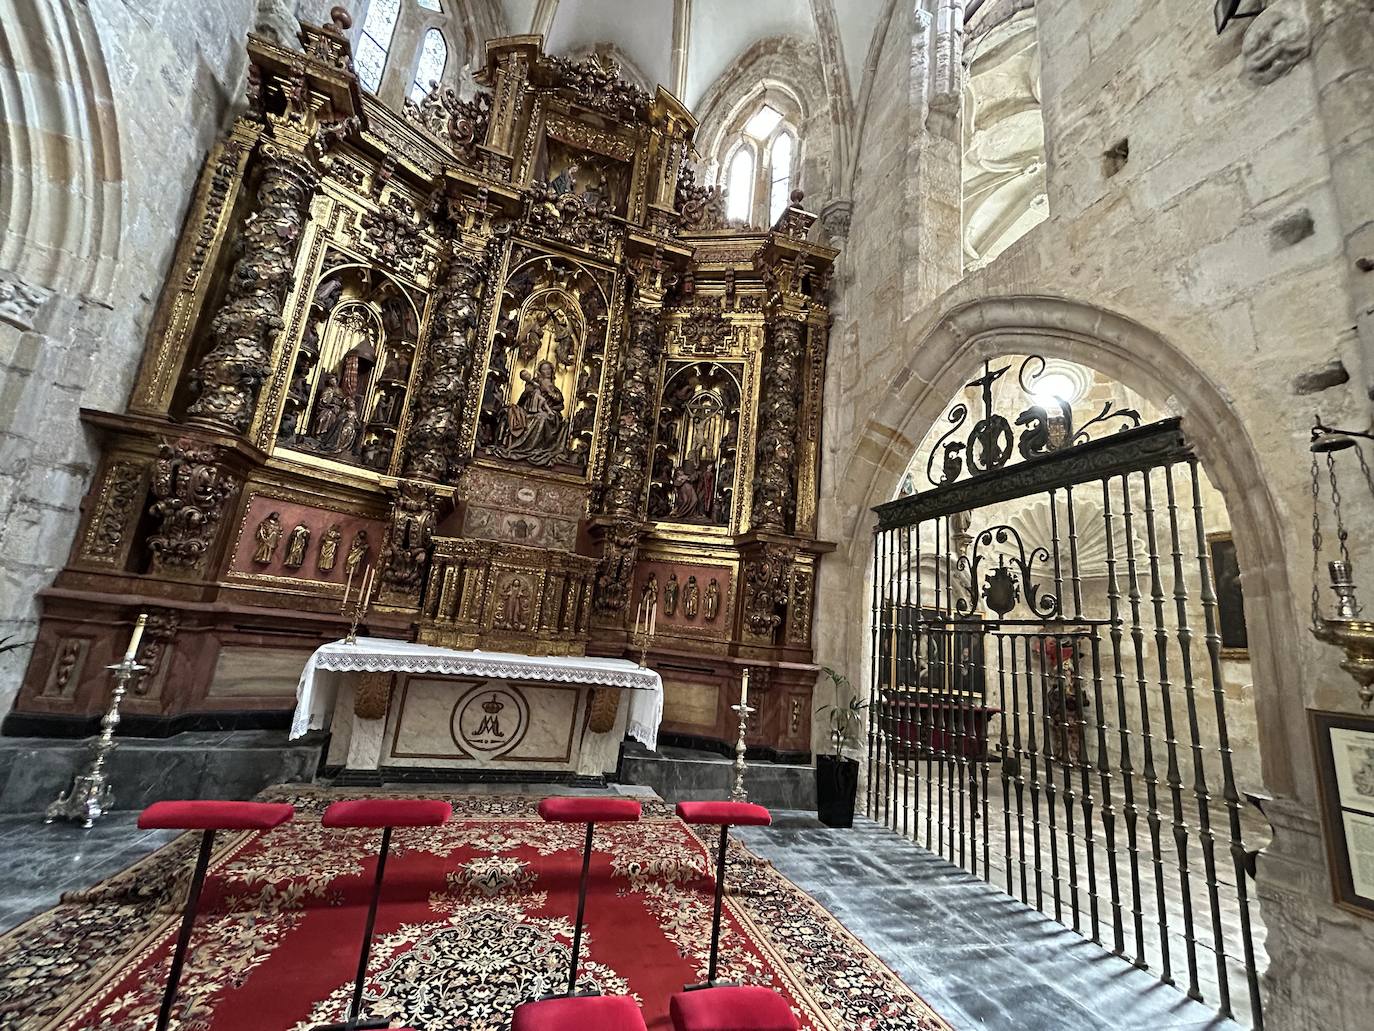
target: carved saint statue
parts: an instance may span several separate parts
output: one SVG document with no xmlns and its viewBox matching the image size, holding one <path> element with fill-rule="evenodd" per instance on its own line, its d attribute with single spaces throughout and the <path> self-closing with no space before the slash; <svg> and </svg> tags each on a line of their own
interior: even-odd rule
<svg viewBox="0 0 1374 1031">
<path fill-rule="evenodd" d="M 529 602 L 529 590 L 524 581 L 517 577 L 511 577 L 502 588 L 500 604 L 494 620 L 495 624 L 501 628 L 522 631 L 529 629 L 527 613 Z"/>
<path fill-rule="evenodd" d="M 684 614 L 686 618 L 693 619 L 697 616 L 699 601 L 699 589 L 695 576 L 689 576 L 684 590 L 683 603 Z"/>
<path fill-rule="evenodd" d="M 347 396 L 340 387 L 337 375 L 329 372 L 325 377 L 317 398 L 310 428 L 311 433 L 321 450 L 327 450 L 326 441 L 334 437 L 344 409 Z"/>
<path fill-rule="evenodd" d="M 659 591 L 658 582 L 656 573 L 650 573 L 643 590 L 642 594 L 641 603 L 646 609 L 657 603 Z"/>
<path fill-rule="evenodd" d="M 355 535 L 349 548 L 345 563 L 345 572 L 347 576 L 352 577 L 357 575 L 370 550 L 370 544 L 366 529 L 359 529 Z"/>
<path fill-rule="evenodd" d="M 676 572 L 670 574 L 669 579 L 664 589 L 664 612 L 666 616 L 674 616 L 676 611 L 679 592 L 679 587 Z"/>
<path fill-rule="evenodd" d="M 706 621 L 714 621 L 719 610 L 719 585 L 716 578 L 711 578 L 706 589 L 704 604 L 704 614 Z"/>
<path fill-rule="evenodd" d="M 255 533 L 255 538 L 257 542 L 253 557 L 254 562 L 260 564 L 267 564 L 271 562 L 282 535 L 283 531 L 278 512 L 272 512 L 258 524 Z"/>
<path fill-rule="evenodd" d="M 341 537 L 340 524 L 332 524 L 321 539 L 317 564 L 318 569 L 322 572 L 329 572 L 334 569 Z"/>
<path fill-rule="evenodd" d="M 550 465 L 562 451 L 562 439 L 566 421 L 564 411 L 565 397 L 555 381 L 555 367 L 551 361 L 540 361 L 534 374 L 525 369 L 518 374 L 525 385 L 517 404 L 506 404 L 501 414 L 498 429 L 498 446 L 492 451 L 500 457 L 523 459 L 537 465 Z"/>
<path fill-rule="evenodd" d="M 295 569 L 300 568 L 304 562 L 310 536 L 310 530 L 304 523 L 296 525 L 288 538 L 287 551 L 283 563 L 286 568 Z"/>
</svg>

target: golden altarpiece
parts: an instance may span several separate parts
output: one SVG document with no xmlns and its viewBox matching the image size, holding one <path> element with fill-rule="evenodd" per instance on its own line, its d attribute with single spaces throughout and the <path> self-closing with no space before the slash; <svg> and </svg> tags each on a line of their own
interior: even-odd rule
<svg viewBox="0 0 1374 1031">
<path fill-rule="evenodd" d="M 653 95 L 619 79 L 614 68 L 547 56 L 534 35 L 492 40 L 471 101 L 442 88 L 397 114 L 359 89 L 342 25 L 301 28 L 302 53 L 249 37 L 248 110 L 209 154 L 126 412 L 82 412 L 102 451 L 68 563 L 42 597 L 42 627 L 9 730 L 46 733 L 89 727 L 105 705 L 106 673 L 139 610 L 153 614 L 139 658 L 150 669 L 125 701 L 125 721 L 146 734 L 193 726 L 271 725 L 293 706 L 295 681 L 309 652 L 342 634 L 341 597 L 374 564 L 379 588 L 367 632 L 462 648 L 640 657 L 635 621 L 641 598 L 658 597 L 657 629 L 647 659 L 665 678 L 665 733 L 730 742 L 741 669 L 752 669 L 753 747 L 785 756 L 809 751 L 814 674 L 809 667 L 816 564 L 828 546 L 815 539 L 819 431 L 829 317 L 825 297 L 835 251 L 806 240 L 815 218 L 795 201 L 769 232 L 722 228 L 720 197 L 695 185 L 688 167 L 696 119 L 661 86 Z"/>
</svg>

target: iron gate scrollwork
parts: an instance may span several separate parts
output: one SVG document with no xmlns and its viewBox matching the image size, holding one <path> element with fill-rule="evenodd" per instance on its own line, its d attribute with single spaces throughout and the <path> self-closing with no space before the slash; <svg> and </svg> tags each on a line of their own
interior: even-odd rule
<svg viewBox="0 0 1374 1031">
<path fill-rule="evenodd" d="M 997 411 L 995 386 L 1011 368 L 987 365 L 971 384 L 983 403 L 980 419 L 962 401 L 951 408 L 925 469 L 932 488 L 877 507 L 872 604 L 873 706 L 868 745 L 868 815 L 976 874 L 1221 1011 L 1262 1028 L 1255 918 L 1251 912 L 1250 854 L 1228 732 L 1217 602 L 1205 532 L 1203 477 L 1176 417 L 1142 426 L 1139 412 L 1107 405 L 1077 429 L 1070 404 L 1037 401 L 1011 419 Z M 1023 360 L 1017 380 L 1028 396 L 1046 362 L 1035 355 Z"/>
</svg>

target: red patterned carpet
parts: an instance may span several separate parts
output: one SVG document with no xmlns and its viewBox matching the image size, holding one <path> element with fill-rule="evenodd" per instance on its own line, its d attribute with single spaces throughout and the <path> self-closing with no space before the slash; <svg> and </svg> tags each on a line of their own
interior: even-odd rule
<svg viewBox="0 0 1374 1031">
<path fill-rule="evenodd" d="M 440 828 L 395 832 L 371 963 L 365 1011 L 423 1031 L 506 1031 L 517 1003 L 563 987 L 572 935 L 583 828 L 540 822 L 531 797 L 448 795 L 454 806 L 454 822 Z M 183 983 L 178 1031 L 301 1031 L 344 1016 L 381 833 L 324 830 L 317 820 L 326 803 L 347 795 L 304 790 L 279 795 L 300 808 L 296 821 L 266 835 L 228 837 L 212 863 Z M 196 840 L 185 836 L 118 876 L 80 893 L 0 939 L 0 1027 L 8 1029 L 88 1029 L 136 1031 L 152 1028 Z M 640 823 L 597 827 L 580 987 L 633 995 L 641 1004 L 651 1028 L 667 1031 L 669 994 L 705 976 L 713 896 L 708 849 L 663 803 L 651 803 Z M 722 946 L 722 977 L 775 988 L 792 1003 L 804 1027 L 818 1031 L 948 1031 L 945 1022 L 812 899 L 736 843 L 728 876 L 730 887 Z"/>
</svg>

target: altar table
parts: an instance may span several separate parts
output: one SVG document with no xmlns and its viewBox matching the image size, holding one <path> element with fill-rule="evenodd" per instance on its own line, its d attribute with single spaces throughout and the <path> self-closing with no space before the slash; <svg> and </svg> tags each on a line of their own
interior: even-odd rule
<svg viewBox="0 0 1374 1031">
<path fill-rule="evenodd" d="M 392 775 L 402 780 L 465 771 L 596 777 L 615 771 L 621 741 L 627 734 L 654 751 L 663 710 L 662 680 L 657 672 L 620 658 L 534 656 L 506 652 L 462 651 L 388 639 L 360 638 L 353 644 L 338 640 L 318 648 L 300 675 L 291 738 L 329 726 L 332 735 L 328 763 L 357 775 Z"/>
</svg>

